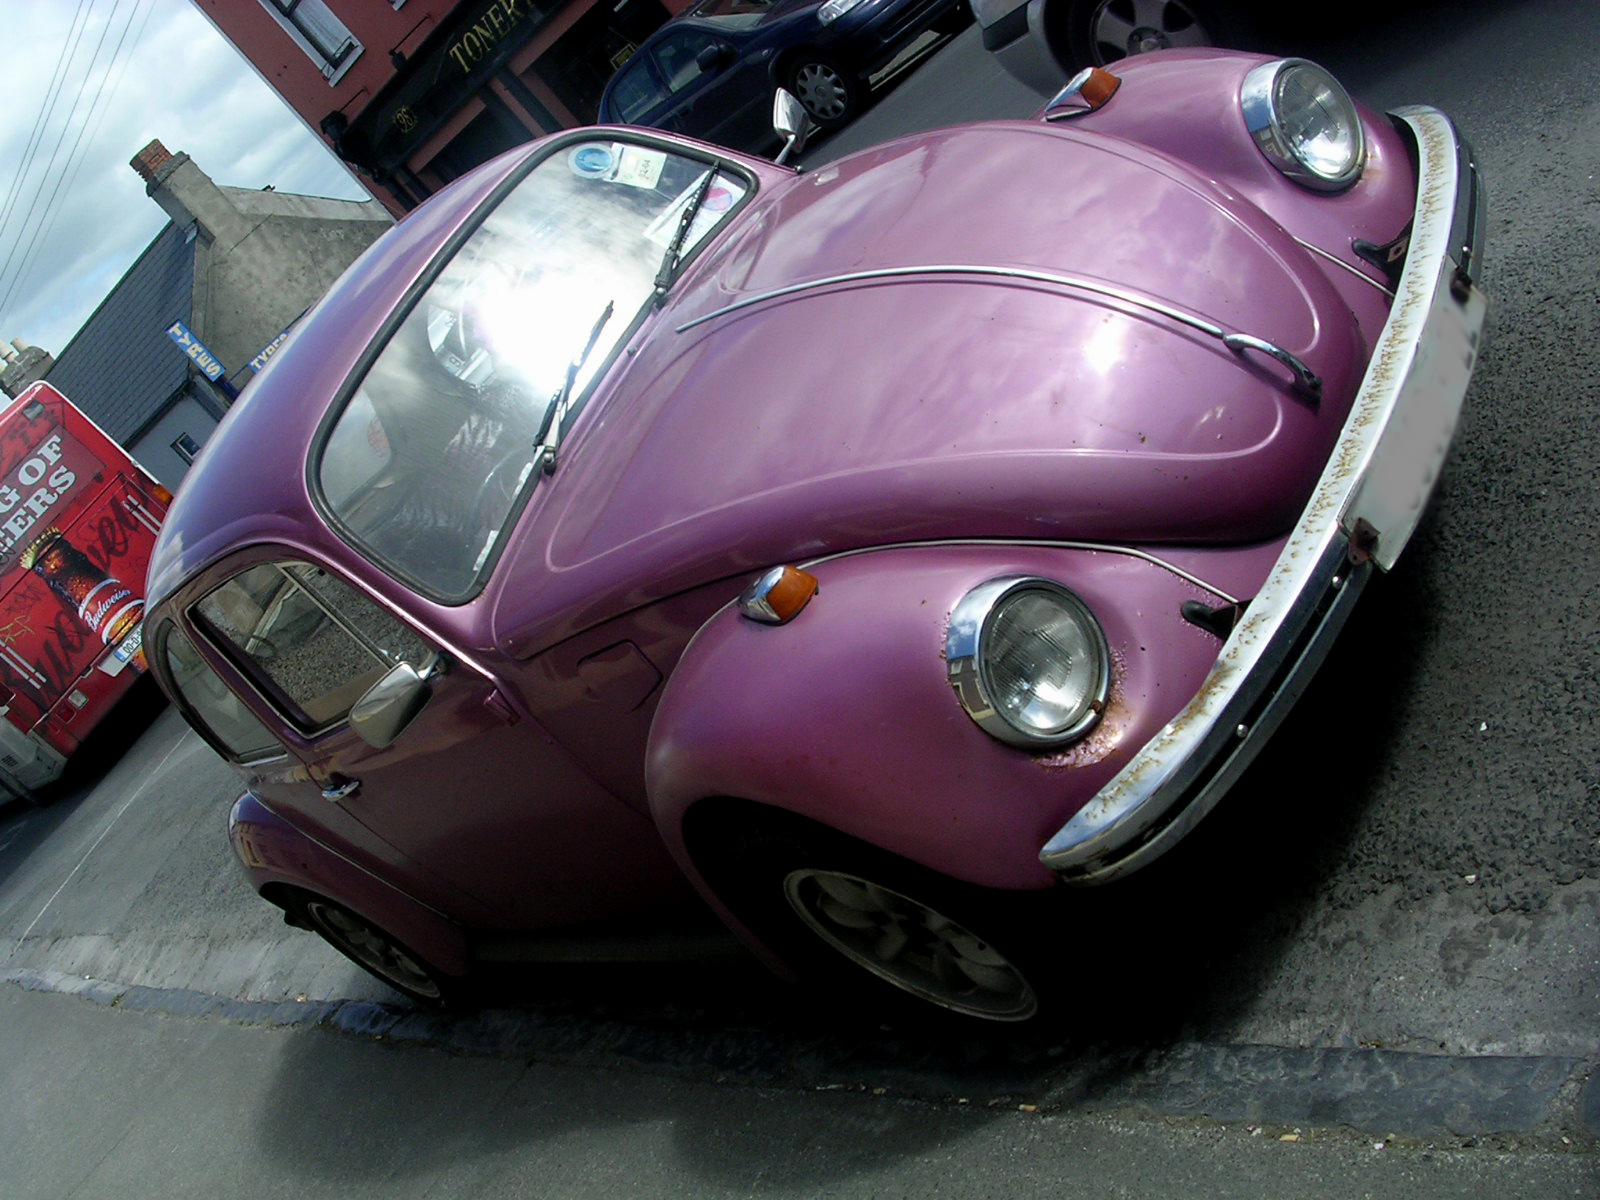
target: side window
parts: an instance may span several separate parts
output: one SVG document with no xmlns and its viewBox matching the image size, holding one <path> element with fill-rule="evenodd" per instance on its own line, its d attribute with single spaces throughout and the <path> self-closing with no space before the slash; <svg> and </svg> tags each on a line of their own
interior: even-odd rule
<svg viewBox="0 0 1600 1200">
<path fill-rule="evenodd" d="M 360 54 L 362 47 L 324 0 L 261 0 L 262 4 L 289 36 L 312 60 L 329 83 L 335 83 Z"/>
<path fill-rule="evenodd" d="M 660 99 L 656 85 L 650 74 L 645 56 L 638 56 L 620 72 L 613 86 L 613 96 L 618 117 L 624 123 L 637 123 L 651 110 Z"/>
<path fill-rule="evenodd" d="M 403 661 L 425 671 L 435 655 L 432 649 L 408 627 L 346 583 L 307 564 L 268 563 L 247 569 L 207 595 L 196 607 L 197 615 L 221 644 L 269 684 L 268 693 L 293 723 L 308 733 L 342 720 L 352 705 L 388 670 Z"/>
<path fill-rule="evenodd" d="M 675 36 L 663 39 L 655 49 L 655 56 L 670 90 L 674 93 L 681 91 L 699 79 L 703 73 L 698 61 L 699 53 L 716 45 L 715 40 L 701 32 L 685 31 Z"/>
<path fill-rule="evenodd" d="M 172 680 L 188 707 L 206 727 L 215 742 L 220 743 L 233 758 L 245 761 L 283 754 L 283 748 L 272 734 L 238 699 L 202 659 L 187 636 L 175 626 L 170 626 L 163 647 L 166 666 Z"/>
</svg>

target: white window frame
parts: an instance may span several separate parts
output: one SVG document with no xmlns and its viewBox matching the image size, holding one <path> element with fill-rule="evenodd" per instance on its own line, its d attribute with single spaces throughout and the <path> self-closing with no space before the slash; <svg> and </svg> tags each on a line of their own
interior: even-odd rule
<svg viewBox="0 0 1600 1200">
<path fill-rule="evenodd" d="M 308 56 L 331 86 L 337 83 L 361 55 L 364 48 L 344 23 L 328 6 L 325 0 L 260 0 L 262 6 L 286 33 Z M 318 19 L 338 26 L 350 48 L 337 62 L 330 61 L 304 33 L 285 9 L 285 4 L 317 14 Z"/>
</svg>

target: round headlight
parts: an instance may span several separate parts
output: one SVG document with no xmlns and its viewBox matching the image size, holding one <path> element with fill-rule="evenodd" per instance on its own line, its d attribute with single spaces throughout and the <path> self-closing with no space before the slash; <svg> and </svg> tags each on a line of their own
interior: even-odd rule
<svg viewBox="0 0 1600 1200">
<path fill-rule="evenodd" d="M 1086 735 L 1103 713 L 1110 685 L 1110 652 L 1103 630 L 1085 604 L 1067 589 L 1046 579 L 1013 576 L 992 580 L 967 593 L 952 613 L 946 643 L 947 672 L 953 688 L 967 713 L 990 734 L 1010 744 L 1031 748 L 1061 745 Z"/>
<path fill-rule="evenodd" d="M 1261 151 L 1281 172 L 1299 184 L 1316 190 L 1335 191 L 1349 186 L 1360 176 L 1365 160 L 1364 131 L 1354 102 L 1330 73 L 1315 64 L 1299 59 L 1284 59 L 1259 65 L 1246 76 L 1241 93 L 1241 105 L 1246 125 Z"/>
</svg>

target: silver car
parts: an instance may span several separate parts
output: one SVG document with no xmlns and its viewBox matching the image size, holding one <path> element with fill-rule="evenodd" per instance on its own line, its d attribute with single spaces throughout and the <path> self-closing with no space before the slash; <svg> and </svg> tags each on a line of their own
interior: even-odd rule
<svg viewBox="0 0 1600 1200">
<path fill-rule="evenodd" d="M 971 0 L 985 46 L 1009 74 L 1044 95 L 1053 94 L 1072 73 L 1082 66 L 1102 66 L 1127 56 L 1159 49 L 1221 45 L 1242 47 L 1249 31 L 1236 6 L 1221 0 Z"/>
</svg>

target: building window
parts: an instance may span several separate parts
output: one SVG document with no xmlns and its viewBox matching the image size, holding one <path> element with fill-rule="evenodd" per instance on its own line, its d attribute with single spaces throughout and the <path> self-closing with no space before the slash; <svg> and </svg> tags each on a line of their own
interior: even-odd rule
<svg viewBox="0 0 1600 1200">
<path fill-rule="evenodd" d="M 329 8 L 324 0 L 261 0 L 262 4 L 289 35 L 310 57 L 330 84 L 335 83 L 360 55 L 362 47 L 342 22 Z"/>
<path fill-rule="evenodd" d="M 187 464 L 191 464 L 199 452 L 200 446 L 192 436 L 186 433 L 182 433 L 170 444 L 173 451 Z"/>
</svg>

